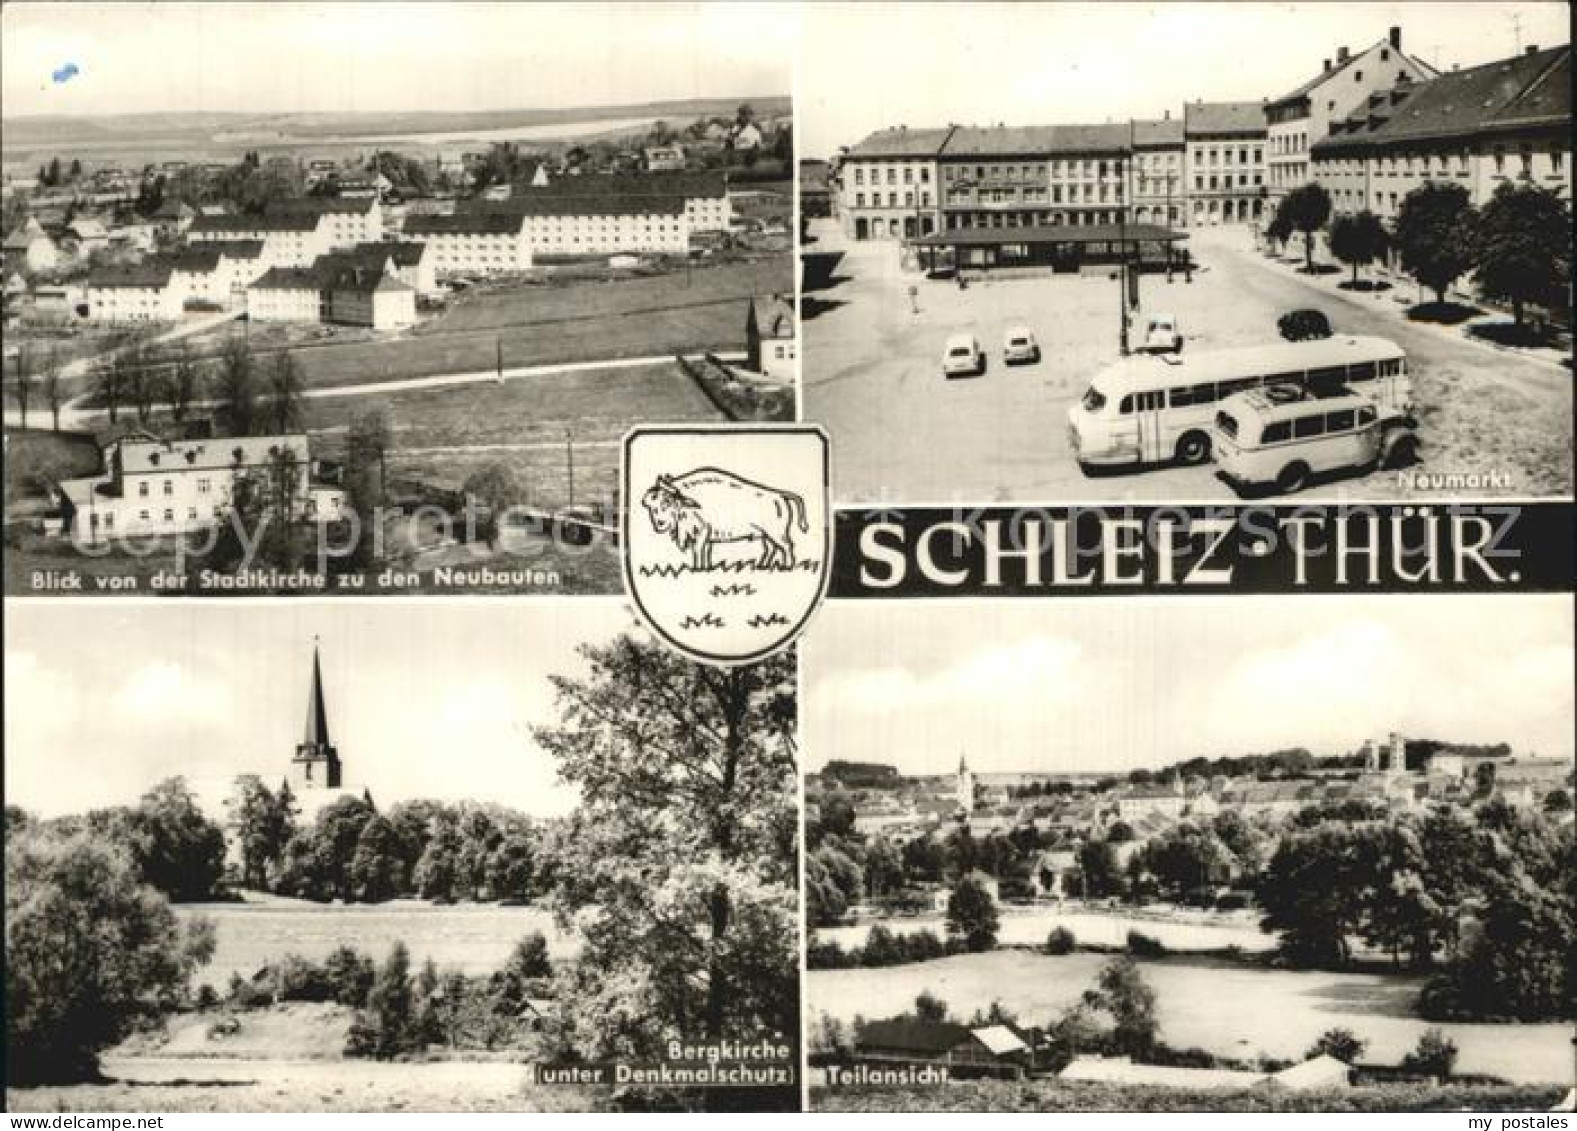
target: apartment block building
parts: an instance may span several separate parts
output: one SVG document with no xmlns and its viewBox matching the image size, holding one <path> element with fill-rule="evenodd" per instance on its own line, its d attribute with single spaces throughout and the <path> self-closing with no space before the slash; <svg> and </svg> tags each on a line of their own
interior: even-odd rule
<svg viewBox="0 0 1577 1131">
<path fill-rule="evenodd" d="M 666 210 L 672 198 L 681 198 L 688 232 L 727 231 L 734 220 L 726 173 L 720 170 L 689 172 L 657 170 L 643 174 L 583 174 L 564 177 L 513 193 L 510 199 L 530 201 L 546 196 L 620 201 L 629 206 L 629 215 L 639 214 L 643 201 L 654 201 L 656 206 Z"/>
<path fill-rule="evenodd" d="M 638 252 L 683 255 L 689 251 L 691 229 L 686 198 L 679 196 L 625 196 L 561 195 L 531 192 L 510 201 L 508 207 L 521 223 L 522 240 L 531 255 L 570 256 Z"/>
<path fill-rule="evenodd" d="M 1334 123 L 1328 136 L 1311 147 L 1312 178 L 1328 189 L 1336 212 L 1368 210 L 1392 220 L 1409 192 L 1430 180 L 1464 185 L 1474 205 L 1485 204 L 1502 183 L 1527 184 L 1545 188 L 1571 203 L 1571 45 L 1545 50 L 1529 47 L 1522 55 L 1440 75 L 1422 82 L 1405 82 L 1389 90 L 1371 94 L 1353 115 Z"/>
<path fill-rule="evenodd" d="M 139 265 L 99 270 L 90 275 L 84 290 L 89 320 L 114 325 L 178 320 L 183 312 L 185 291 L 175 280 L 175 268 L 168 262 L 153 261 Z"/>
<path fill-rule="evenodd" d="M 431 246 L 433 271 L 437 277 L 468 273 L 483 274 L 527 270 L 532 266 L 532 246 L 524 237 L 525 217 L 519 210 L 509 211 L 466 210 L 449 215 L 418 215 L 408 217 L 405 223 L 405 235 Z"/>
<path fill-rule="evenodd" d="M 308 211 L 281 211 L 255 215 L 203 215 L 195 218 L 185 234 L 189 244 L 217 241 L 255 241 L 263 244 L 262 259 L 265 269 L 275 267 L 305 267 L 333 247 L 330 222 L 326 214 Z"/>
<path fill-rule="evenodd" d="M 1311 148 L 1326 137 L 1332 126 L 1364 108 L 1371 95 L 1408 82 L 1418 82 L 1435 76 L 1435 68 L 1402 50 L 1402 28 L 1393 26 L 1386 37 L 1353 56 L 1345 45 L 1338 48 L 1334 58 L 1324 58 L 1320 72 L 1293 91 L 1265 104 L 1268 147 L 1266 165 L 1268 195 L 1272 204 L 1312 178 Z"/>
</svg>

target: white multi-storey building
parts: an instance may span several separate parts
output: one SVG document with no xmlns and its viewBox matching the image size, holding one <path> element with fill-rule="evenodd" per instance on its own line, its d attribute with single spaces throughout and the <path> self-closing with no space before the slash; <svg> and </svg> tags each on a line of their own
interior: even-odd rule
<svg viewBox="0 0 1577 1131">
<path fill-rule="evenodd" d="M 184 289 L 176 279 L 174 269 L 168 262 L 150 262 L 134 267 L 106 269 L 93 273 L 86 284 L 85 295 L 90 321 L 115 324 L 173 321 L 181 317 L 185 296 Z"/>
<path fill-rule="evenodd" d="M 145 433 L 117 437 L 102 448 L 103 472 L 95 477 L 67 480 L 60 485 L 63 533 L 80 543 L 102 543 L 119 536 L 176 535 L 209 528 L 229 513 L 237 480 L 244 475 L 258 476 L 262 482 L 276 475 L 281 453 L 288 453 L 293 480 L 292 493 L 298 513 L 305 515 L 309 510 L 310 460 L 307 438 L 303 435 L 220 438 L 169 442 Z"/>
<path fill-rule="evenodd" d="M 409 216 L 405 225 L 405 235 L 431 246 L 432 268 L 437 277 L 463 273 L 495 273 L 526 270 L 532 266 L 532 246 L 524 237 L 525 218 L 520 212 L 471 210 L 448 215 Z"/>
<path fill-rule="evenodd" d="M 684 197 L 658 197 L 556 196 L 531 193 L 510 202 L 510 209 L 523 221 L 522 237 L 532 255 L 599 255 L 626 252 L 685 254 L 689 251 L 690 227 Z"/>
<path fill-rule="evenodd" d="M 1449 73 L 1370 95 L 1355 114 L 1334 124 L 1328 136 L 1312 147 L 1313 178 L 1327 189 L 1337 212 L 1371 211 L 1388 220 L 1394 219 L 1409 192 L 1429 181 L 1461 184 L 1474 205 L 1486 204 L 1501 184 L 1535 184 L 1571 202 L 1571 49 L 1568 45 L 1550 49 L 1529 48 L 1523 55 Z"/>
<path fill-rule="evenodd" d="M 255 241 L 263 244 L 262 259 L 264 267 L 305 267 L 332 248 L 330 221 L 325 214 L 310 212 L 246 215 L 198 216 L 185 233 L 190 244 L 213 241 Z"/>
<path fill-rule="evenodd" d="M 1437 74 L 1431 66 L 1403 51 L 1401 28 L 1391 27 L 1387 37 L 1354 56 L 1342 45 L 1334 58 L 1323 59 L 1321 72 L 1293 91 L 1265 105 L 1268 145 L 1266 168 L 1269 198 L 1273 204 L 1287 193 L 1312 179 L 1310 148 L 1327 136 L 1333 123 L 1340 122 L 1363 108 L 1371 95 L 1405 83 L 1425 80 Z"/>
<path fill-rule="evenodd" d="M 839 164 L 837 201 L 840 223 L 850 239 L 908 239 L 936 233 L 942 226 L 938 159 L 954 127 L 917 129 L 901 127 L 876 132 L 846 151 Z"/>
<path fill-rule="evenodd" d="M 1187 221 L 1191 226 L 1259 220 L 1263 214 L 1265 203 L 1265 157 L 1267 130 L 1263 102 L 1207 102 L 1197 101 L 1185 105 L 1186 177 L 1189 202 Z"/>
</svg>

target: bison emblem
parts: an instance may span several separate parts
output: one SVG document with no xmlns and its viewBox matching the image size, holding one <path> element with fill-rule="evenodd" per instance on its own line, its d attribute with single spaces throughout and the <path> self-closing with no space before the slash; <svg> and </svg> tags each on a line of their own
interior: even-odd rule
<svg viewBox="0 0 1577 1131">
<path fill-rule="evenodd" d="M 706 466 L 678 476 L 659 475 L 641 499 L 655 531 L 669 535 L 678 548 L 688 553 L 691 567 L 698 571 L 713 569 L 713 547 L 720 543 L 759 542 L 758 569 L 792 569 L 795 564 L 795 531 L 809 533 L 803 497 L 793 492 L 774 489 L 719 469 Z"/>
<path fill-rule="evenodd" d="M 668 643 L 692 658 L 719 664 L 747 663 L 786 645 L 798 635 L 825 594 L 831 555 L 828 448 L 824 432 L 808 425 L 735 425 L 716 427 L 640 427 L 626 436 L 622 474 L 624 575 L 632 601 L 647 625 Z"/>
</svg>

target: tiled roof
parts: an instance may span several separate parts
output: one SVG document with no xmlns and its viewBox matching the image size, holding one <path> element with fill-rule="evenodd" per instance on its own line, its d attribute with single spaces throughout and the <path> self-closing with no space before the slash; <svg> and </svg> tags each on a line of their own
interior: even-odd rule
<svg viewBox="0 0 1577 1131">
<path fill-rule="evenodd" d="M 403 267 L 418 266 L 426 250 L 426 245 L 418 241 L 396 241 L 395 240 L 357 244 L 352 250 L 355 254 L 376 255 L 385 255 L 393 259 L 396 265 Z"/>
<path fill-rule="evenodd" d="M 996 1057 L 1027 1051 L 1029 1047 L 1016 1032 L 1005 1025 L 995 1025 L 972 1030 L 972 1036 Z"/>
<path fill-rule="evenodd" d="M 287 267 L 276 267 L 270 269 L 250 285 L 250 290 L 321 290 L 322 278 L 313 268 Z"/>
<path fill-rule="evenodd" d="M 851 147 L 846 154 L 846 159 L 873 158 L 908 158 L 937 156 L 953 131 L 951 127 L 915 129 L 901 128 L 877 131 Z"/>
<path fill-rule="evenodd" d="M 209 240 L 202 243 L 202 247 L 216 249 L 229 259 L 254 259 L 261 256 L 264 248 L 263 242 L 256 240 Z"/>
<path fill-rule="evenodd" d="M 287 448 L 293 451 L 300 463 L 306 463 L 309 457 L 308 440 L 306 435 L 230 437 L 192 441 L 152 441 L 127 438 L 120 445 L 120 467 L 125 474 L 152 473 L 164 470 L 204 467 L 209 468 L 263 464 L 276 450 Z"/>
<path fill-rule="evenodd" d="M 528 197 L 556 196 L 595 197 L 644 197 L 721 198 L 727 194 L 727 176 L 721 171 L 659 171 L 640 174 L 585 174 L 560 178 L 543 187 L 527 186 L 520 191 Z"/>
<path fill-rule="evenodd" d="M 416 235 L 460 234 L 518 234 L 522 227 L 522 215 L 519 211 L 511 212 L 468 210 L 448 215 L 434 215 L 412 216 L 406 219 L 404 229 L 407 234 Z"/>
<path fill-rule="evenodd" d="M 87 284 L 89 288 L 130 288 L 163 287 L 168 284 L 172 270 L 170 263 L 151 260 L 136 266 L 103 269 L 90 275 Z"/>
<path fill-rule="evenodd" d="M 334 198 L 326 197 L 302 197 L 270 203 L 267 210 L 270 214 L 289 215 L 356 214 L 369 212 L 378 202 L 375 197 Z"/>
<path fill-rule="evenodd" d="M 609 196 L 588 194 L 562 195 L 547 191 L 525 193 L 491 207 L 502 213 L 518 218 L 524 215 L 578 216 L 583 215 L 640 215 L 644 214 L 683 215 L 686 207 L 686 198 L 678 195 L 664 196 L 642 195 Z"/>
<path fill-rule="evenodd" d="M 272 212 L 265 215 L 203 215 L 195 218 L 189 230 L 190 234 L 199 235 L 209 233 L 240 233 L 256 231 L 311 231 L 317 228 L 320 218 L 317 213 L 300 212 L 286 213 Z"/>
<path fill-rule="evenodd" d="M 1372 107 L 1383 112 L 1354 118 L 1333 126 L 1332 134 L 1312 147 L 1315 157 L 1376 145 L 1451 138 L 1519 129 L 1571 125 L 1571 53 L 1568 45 L 1440 75 L 1427 81 L 1397 88 L 1384 101 L 1390 105 Z"/>
<path fill-rule="evenodd" d="M 1264 103 L 1255 101 L 1243 102 L 1193 102 L 1185 105 L 1185 131 L 1190 136 L 1201 134 L 1224 134 L 1267 133 L 1267 125 Z"/>
<path fill-rule="evenodd" d="M 1119 123 L 1034 126 L 1026 127 L 957 127 L 942 150 L 942 157 L 1036 156 L 1060 153 L 1119 153 L 1128 149 L 1130 132 L 1128 122 Z"/>
<path fill-rule="evenodd" d="M 941 1054 L 953 1049 L 970 1038 L 970 1029 L 955 1023 L 925 1021 L 909 1018 L 895 1019 L 868 1022 L 856 1034 L 856 1046 L 863 1048 L 887 1049 Z"/>
<path fill-rule="evenodd" d="M 754 297 L 751 301 L 751 315 L 760 334 L 765 338 L 773 339 L 794 337 L 796 320 L 793 304 L 778 294 L 764 297 Z"/>
<path fill-rule="evenodd" d="M 1133 120 L 1132 125 L 1132 135 L 1134 147 L 1156 147 L 1183 144 L 1185 133 L 1183 120 L 1168 118 L 1160 120 Z"/>
<path fill-rule="evenodd" d="M 1128 1057 L 1112 1058 L 1096 1056 L 1077 1056 L 1059 1075 L 1059 1079 L 1068 1081 L 1099 1082 L 1185 1088 L 1249 1088 L 1264 1079 L 1263 1074 L 1219 1069 L 1205 1069 L 1133 1063 Z"/>
<path fill-rule="evenodd" d="M 190 272 L 210 272 L 216 270 L 223 253 L 216 244 L 199 243 L 178 250 L 171 255 L 170 262 L 175 269 Z"/>
</svg>

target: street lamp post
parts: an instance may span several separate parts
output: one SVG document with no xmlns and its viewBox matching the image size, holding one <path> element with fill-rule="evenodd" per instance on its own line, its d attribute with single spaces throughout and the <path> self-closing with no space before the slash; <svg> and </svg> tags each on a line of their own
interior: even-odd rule
<svg viewBox="0 0 1577 1131">
<path fill-rule="evenodd" d="M 574 484 L 574 462 L 572 433 L 570 429 L 566 428 L 565 435 L 567 466 L 568 496 L 568 506 L 573 508 L 575 495 Z"/>
<path fill-rule="evenodd" d="M 1120 354 L 1127 357 L 1130 353 L 1129 336 L 1129 317 L 1128 306 L 1126 201 L 1119 202 L 1119 298 L 1120 320 Z M 1126 173 L 1125 163 L 1119 159 L 1119 188 Z"/>
</svg>

